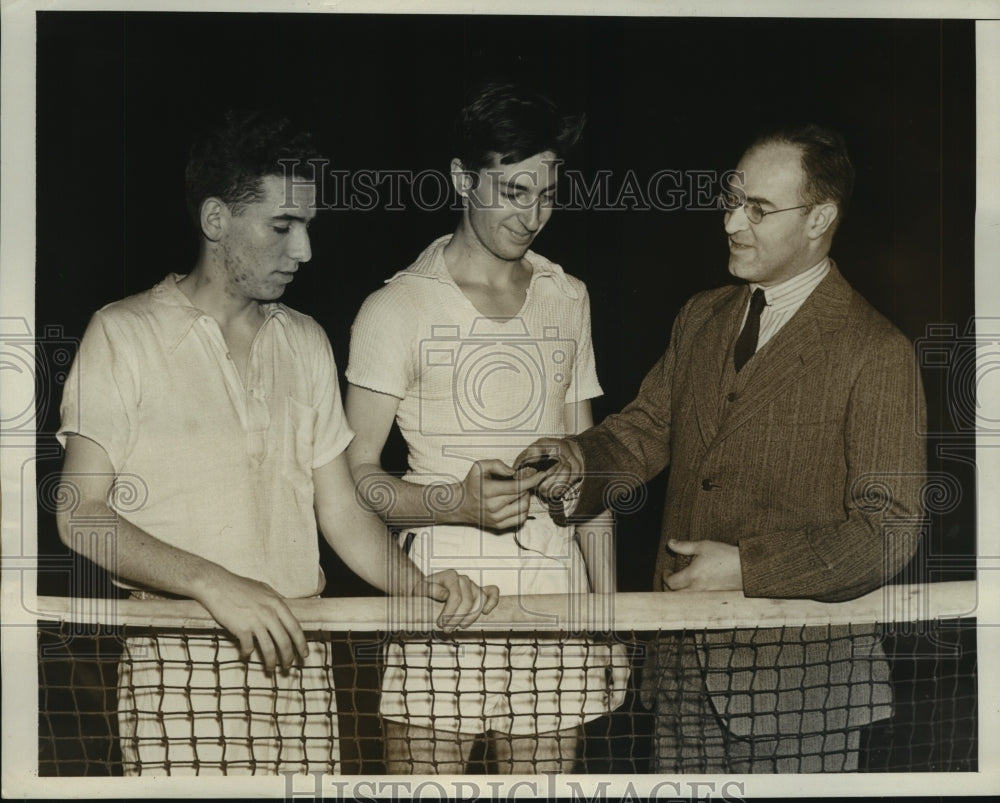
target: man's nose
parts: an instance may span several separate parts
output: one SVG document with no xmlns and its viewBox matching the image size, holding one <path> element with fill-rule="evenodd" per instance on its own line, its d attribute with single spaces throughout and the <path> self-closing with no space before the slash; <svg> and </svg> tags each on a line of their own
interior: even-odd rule
<svg viewBox="0 0 1000 803">
<path fill-rule="evenodd" d="M 741 205 L 733 209 L 727 210 L 724 217 L 725 225 L 725 230 L 727 234 L 732 234 L 745 229 L 749 227 L 749 221 L 746 214 L 745 206 Z"/>
<path fill-rule="evenodd" d="M 311 257 L 311 242 L 307 231 L 304 227 L 292 233 L 289 249 L 289 256 L 300 263 L 305 263 L 310 261 Z"/>
<path fill-rule="evenodd" d="M 541 219 L 540 200 L 536 199 L 530 205 L 527 209 L 522 210 L 519 216 L 521 221 L 525 228 L 532 232 L 537 231 L 540 226 Z"/>
</svg>

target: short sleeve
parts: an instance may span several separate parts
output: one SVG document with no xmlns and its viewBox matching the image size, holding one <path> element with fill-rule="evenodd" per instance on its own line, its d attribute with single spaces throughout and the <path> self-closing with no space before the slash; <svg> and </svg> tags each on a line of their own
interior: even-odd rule
<svg viewBox="0 0 1000 803">
<path fill-rule="evenodd" d="M 412 356 L 416 322 L 412 312 L 407 312 L 408 305 L 404 303 L 405 284 L 394 282 L 369 296 L 362 306 L 352 326 L 349 361 L 346 376 L 350 384 L 404 399 L 413 380 L 414 370 Z"/>
<path fill-rule="evenodd" d="M 598 379 L 592 339 L 589 295 L 585 289 L 580 294 L 576 311 L 577 327 L 577 350 L 571 383 L 567 391 L 567 402 L 580 402 L 604 395 Z"/>
<path fill-rule="evenodd" d="M 68 435 L 77 434 L 96 442 L 105 450 L 114 468 L 120 471 L 126 459 L 134 428 L 141 389 L 136 368 L 136 357 L 129 347 L 129 340 L 111 316 L 99 310 L 92 318 L 83 338 L 64 387 L 61 409 L 61 423 L 56 437 L 65 448 Z"/>
<path fill-rule="evenodd" d="M 342 402 L 337 369 L 329 340 L 319 325 L 315 323 L 316 341 L 312 349 L 313 406 L 317 413 L 314 435 L 312 468 L 319 468 L 333 460 L 346 450 L 354 435 L 348 424 Z"/>
</svg>

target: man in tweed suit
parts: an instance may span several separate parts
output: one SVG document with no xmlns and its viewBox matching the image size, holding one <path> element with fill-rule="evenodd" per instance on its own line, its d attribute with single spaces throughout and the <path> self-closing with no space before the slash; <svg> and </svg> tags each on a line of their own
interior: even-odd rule
<svg viewBox="0 0 1000 803">
<path fill-rule="evenodd" d="M 926 449 L 921 437 L 924 401 L 910 342 L 850 287 L 827 254 L 852 190 L 854 173 L 840 136 L 813 125 L 762 136 L 745 152 L 737 168 L 743 179 L 723 194 L 730 273 L 746 283 L 699 293 L 678 314 L 666 353 L 647 375 L 636 399 L 621 412 L 573 439 L 536 441 L 518 460 L 559 457 L 538 492 L 561 500 L 553 515 L 583 518 L 615 503 L 612 487 L 635 486 L 671 466 L 654 586 L 661 591 L 742 590 L 746 596 L 840 601 L 857 597 L 892 579 L 914 554 L 923 524 L 921 501 Z M 646 663 L 643 698 L 656 709 L 654 770 L 661 772 L 776 772 L 849 771 L 857 768 L 861 726 L 891 716 L 892 691 L 884 655 L 871 625 L 710 632 L 661 638 Z"/>
</svg>

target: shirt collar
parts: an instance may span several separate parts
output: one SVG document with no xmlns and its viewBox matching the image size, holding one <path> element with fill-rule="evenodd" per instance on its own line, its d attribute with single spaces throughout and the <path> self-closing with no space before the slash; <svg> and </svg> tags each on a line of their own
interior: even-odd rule
<svg viewBox="0 0 1000 803">
<path fill-rule="evenodd" d="M 170 335 L 167 345 L 172 352 L 187 335 L 198 320 L 208 315 L 202 310 L 192 305 L 190 301 L 177 285 L 178 281 L 184 278 L 185 274 L 171 273 L 151 289 L 152 299 L 160 305 L 160 317 Z M 269 302 L 261 305 L 262 310 L 265 314 L 265 322 L 275 316 L 287 316 L 286 306 L 277 302 Z"/>
<path fill-rule="evenodd" d="M 454 236 L 450 234 L 441 237 L 432 242 L 409 267 L 396 273 L 384 282 L 387 283 L 410 276 L 434 279 L 457 288 L 447 268 L 443 254 L 443 249 Z M 573 288 L 561 266 L 528 249 L 524 256 L 532 268 L 532 275 L 529 286 L 533 286 L 536 280 L 543 278 L 550 278 L 564 295 L 575 299 L 579 297 L 577 291 Z"/>
<path fill-rule="evenodd" d="M 829 258 L 825 256 L 820 262 L 807 270 L 781 283 L 764 288 L 758 284 L 752 282 L 749 286 L 751 295 L 758 288 L 764 289 L 767 306 L 773 311 L 801 303 L 829 273 L 831 265 Z"/>
</svg>

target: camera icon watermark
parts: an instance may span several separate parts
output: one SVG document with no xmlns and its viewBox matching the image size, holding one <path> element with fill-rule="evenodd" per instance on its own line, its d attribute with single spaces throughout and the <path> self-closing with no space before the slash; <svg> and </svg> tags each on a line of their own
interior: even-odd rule
<svg viewBox="0 0 1000 803">
<path fill-rule="evenodd" d="M 22 440 L 33 444 L 37 432 L 43 432 L 51 411 L 58 408 L 68 374 L 79 345 L 79 339 L 66 337 L 61 325 L 46 325 L 39 336 L 34 334 L 27 319 L 22 317 L 0 317 L 0 380 L 4 385 L 4 407 L 0 415 L 0 432 L 6 444 Z"/>
<path fill-rule="evenodd" d="M 944 407 L 940 426 L 929 423 L 922 435 L 943 436 L 958 434 L 973 434 L 993 437 L 1000 436 L 1000 318 L 977 317 L 970 320 L 962 333 L 956 324 L 934 324 L 927 327 L 925 335 L 914 341 L 919 367 L 928 378 L 932 372 L 940 372 L 943 377 Z"/>
<path fill-rule="evenodd" d="M 531 336 L 522 318 L 513 318 L 500 325 L 487 317 L 476 318 L 466 334 L 459 325 L 432 326 L 432 336 L 420 342 L 419 428 L 422 434 L 462 436 L 477 434 L 504 436 L 547 435 L 560 436 L 569 431 L 576 431 L 576 421 L 562 421 L 563 405 L 575 400 L 569 397 L 576 354 L 576 341 L 560 337 L 558 326 L 545 326 L 540 337 Z M 546 405 L 557 398 L 560 416 L 552 418 L 553 424 L 547 426 Z M 449 403 L 442 405 L 439 400 L 449 398 Z"/>
</svg>

